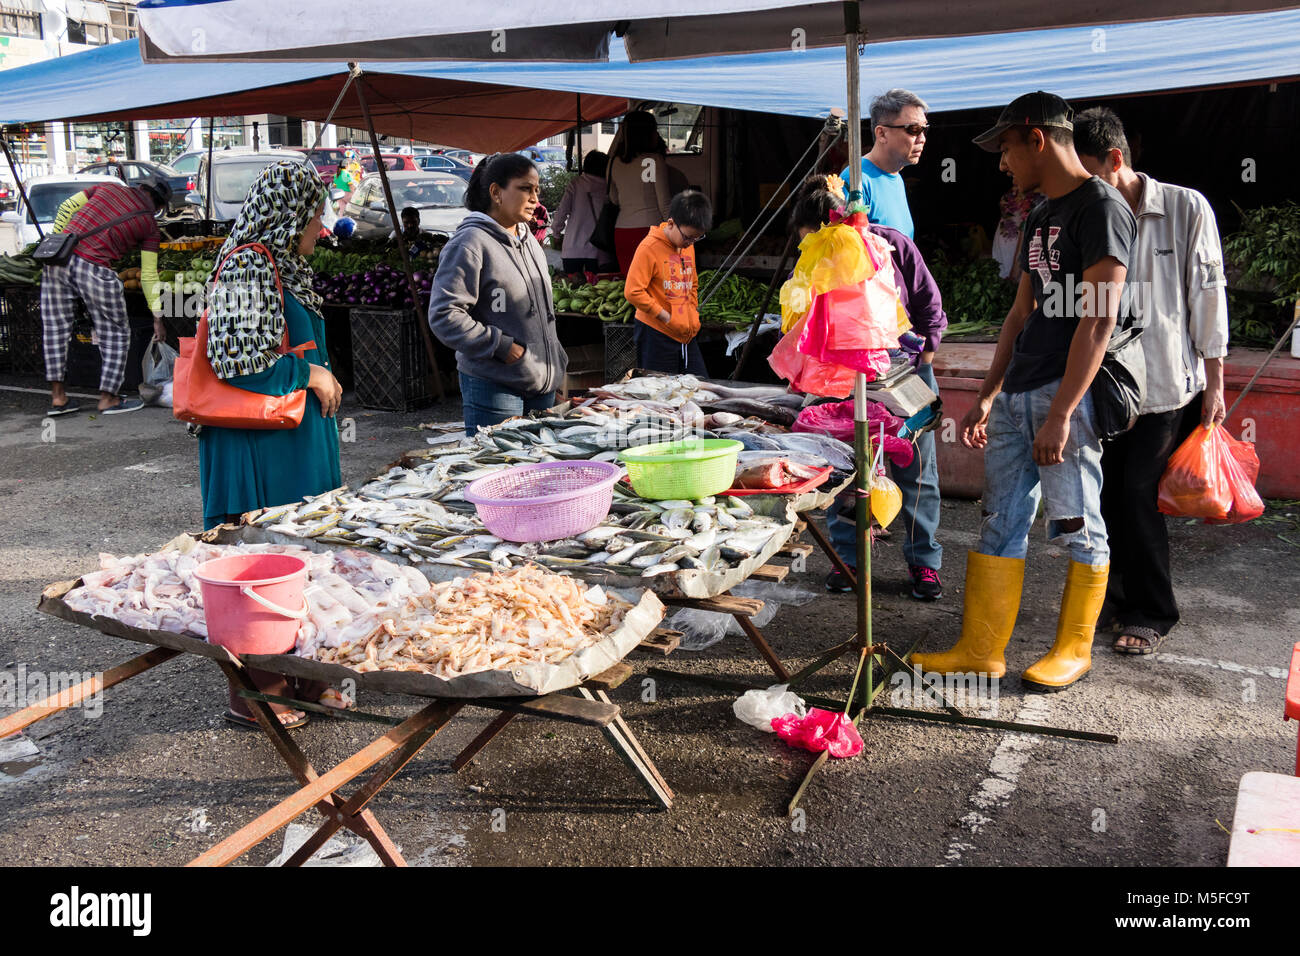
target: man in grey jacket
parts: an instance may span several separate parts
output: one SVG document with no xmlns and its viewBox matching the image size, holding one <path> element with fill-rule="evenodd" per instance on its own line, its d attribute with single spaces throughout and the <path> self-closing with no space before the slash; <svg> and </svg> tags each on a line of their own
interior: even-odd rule
<svg viewBox="0 0 1300 956">
<path fill-rule="evenodd" d="M 1122 124 L 1113 111 L 1099 107 L 1080 113 L 1074 120 L 1075 147 L 1086 170 L 1118 189 L 1137 217 L 1138 232 L 1128 276 L 1135 316 L 1144 328 L 1142 342 L 1146 359 L 1147 390 L 1135 428 L 1106 446 L 1103 457 L 1102 511 L 1111 541 L 1112 563 L 1103 618 L 1118 632 L 1114 649 L 1125 654 L 1153 654 L 1180 618 L 1172 587 L 1166 519 L 1157 510 L 1157 488 L 1169 457 L 1198 424 L 1220 423 L 1224 417 L 1223 357 L 1227 354 L 1228 330 L 1223 257 L 1214 214 L 1203 194 L 1190 189 L 1164 184 L 1131 169 L 1131 155 Z"/>
<path fill-rule="evenodd" d="M 456 351 L 467 433 L 530 411 L 550 407 L 567 370 L 567 355 L 557 337 L 550 279 L 542 249 L 525 227 L 537 205 L 538 174 L 530 160 L 517 154 L 498 154 L 479 163 L 467 189 L 466 204 L 471 210 L 441 252 L 429 308 L 430 327 L 439 340 Z"/>
</svg>

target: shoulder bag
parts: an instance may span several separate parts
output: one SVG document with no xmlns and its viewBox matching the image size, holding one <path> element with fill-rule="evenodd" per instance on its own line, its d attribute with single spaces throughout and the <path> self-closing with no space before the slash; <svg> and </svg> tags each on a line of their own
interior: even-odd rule
<svg viewBox="0 0 1300 956">
<path fill-rule="evenodd" d="M 1139 340 L 1143 331 L 1142 327 L 1126 327 L 1113 333 L 1102 362 L 1090 388 L 1093 404 L 1094 422 L 1099 438 L 1103 440 L 1113 439 L 1127 432 L 1135 425 L 1146 390 L 1146 368 L 1143 346 Z"/>
<path fill-rule="evenodd" d="M 588 240 L 590 244 L 598 250 L 612 255 L 616 252 L 615 237 L 615 226 L 620 210 L 619 205 L 613 202 L 608 198 L 610 181 L 612 177 L 613 163 L 617 160 L 611 155 L 606 177 L 607 189 L 607 197 L 596 219 L 595 225 Z"/>
<path fill-rule="evenodd" d="M 205 307 L 194 337 L 179 339 L 179 358 L 175 360 L 173 386 L 173 417 L 193 424 L 216 427 L 265 430 L 297 428 L 305 413 L 307 389 L 298 389 L 283 396 L 264 395 L 237 387 L 220 379 L 212 368 L 207 353 L 208 329 L 208 311 Z M 262 252 L 272 261 L 283 312 L 284 296 L 277 267 L 269 251 L 261 243 L 249 243 L 233 248 L 218 267 L 217 276 L 233 252 L 249 248 Z M 290 348 L 287 315 L 285 333 L 278 351 L 282 354 L 293 353 L 303 358 L 303 352 L 317 348 L 314 341 Z"/>
</svg>

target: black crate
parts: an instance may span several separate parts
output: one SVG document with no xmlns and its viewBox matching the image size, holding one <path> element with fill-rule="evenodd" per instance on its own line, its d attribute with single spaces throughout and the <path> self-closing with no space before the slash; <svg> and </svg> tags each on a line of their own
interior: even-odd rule
<svg viewBox="0 0 1300 956">
<path fill-rule="evenodd" d="M 413 310 L 354 308 L 350 316 L 353 374 L 357 399 L 363 407 L 404 412 L 430 406 L 434 401 L 431 385 L 431 372 L 419 325 L 424 316 Z"/>
<path fill-rule="evenodd" d="M 604 325 L 604 337 L 605 353 L 604 366 L 606 383 L 614 383 L 620 380 L 628 371 L 637 366 L 637 353 L 633 335 L 634 326 L 632 322 L 624 323 L 611 322 Z"/>
<path fill-rule="evenodd" d="M 43 374 L 44 369 L 39 298 L 39 286 L 7 286 L 0 290 L 0 369 L 22 375 Z"/>
</svg>

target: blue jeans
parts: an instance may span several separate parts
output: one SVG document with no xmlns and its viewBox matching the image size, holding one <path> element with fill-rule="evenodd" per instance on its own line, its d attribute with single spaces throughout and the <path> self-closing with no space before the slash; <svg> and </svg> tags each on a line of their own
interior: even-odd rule
<svg viewBox="0 0 1300 956">
<path fill-rule="evenodd" d="M 908 564 L 939 570 L 942 565 L 942 548 L 936 538 L 940 515 L 940 493 L 937 470 L 935 436 L 932 429 L 917 437 L 914 443 L 915 453 L 912 463 L 905 467 L 890 465 L 893 479 L 899 486 L 902 498 L 901 517 L 904 534 L 903 553 Z M 851 567 L 856 567 L 856 531 L 854 518 L 837 516 L 839 508 L 851 509 L 854 499 L 851 490 L 839 497 L 827 512 L 827 525 L 831 541 L 840 557 Z M 932 366 L 922 362 L 916 369 L 917 374 L 937 395 L 938 389 Z"/>
<path fill-rule="evenodd" d="M 460 373 L 459 378 L 463 404 L 463 411 L 466 434 L 472 437 L 481 428 L 501 423 L 509 418 L 523 415 L 530 411 L 546 409 L 555 405 L 555 393 L 551 392 L 535 397 L 527 398 L 512 390 L 491 381 Z"/>
<path fill-rule="evenodd" d="M 1059 380 L 1024 393 L 997 395 L 990 412 L 984 456 L 985 471 L 984 512 L 978 551 L 984 555 L 1022 559 L 1027 556 L 1029 532 L 1037 514 L 1040 498 L 1045 502 L 1048 538 L 1067 549 L 1075 562 L 1095 566 L 1109 564 L 1109 549 L 1105 525 L 1101 515 L 1102 449 L 1094 428 L 1092 398 L 1087 394 L 1071 416 L 1063 463 L 1039 468 L 1033 461 L 1033 438 L 1046 419 L 1052 401 L 1060 384 Z M 1067 529 L 1064 523 L 1081 518 L 1083 523 L 1076 529 Z"/>
</svg>

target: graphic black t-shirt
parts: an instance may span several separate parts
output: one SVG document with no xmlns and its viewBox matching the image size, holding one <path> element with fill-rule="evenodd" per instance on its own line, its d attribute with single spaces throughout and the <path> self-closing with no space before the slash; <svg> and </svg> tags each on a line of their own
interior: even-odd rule
<svg viewBox="0 0 1300 956">
<path fill-rule="evenodd" d="M 1104 258 L 1113 257 L 1127 268 L 1136 235 L 1136 219 L 1119 191 L 1095 176 L 1068 194 L 1038 203 L 1026 218 L 1019 265 L 1031 279 L 1035 305 L 1016 341 L 1002 389 L 1009 394 L 1028 391 L 1062 378 L 1066 368 L 1069 350 L 1083 309 L 1093 314 L 1092 300 L 1100 296 L 1093 288 L 1083 288 L 1083 272 Z M 1121 294 L 1118 289 L 1106 294 Z"/>
</svg>

